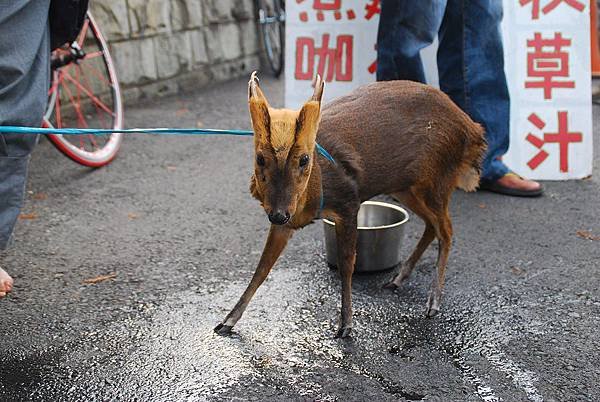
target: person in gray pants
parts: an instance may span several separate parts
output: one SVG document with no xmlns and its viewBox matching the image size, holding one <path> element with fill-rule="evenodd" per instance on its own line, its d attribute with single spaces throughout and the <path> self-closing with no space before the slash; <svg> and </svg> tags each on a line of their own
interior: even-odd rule
<svg viewBox="0 0 600 402">
<path fill-rule="evenodd" d="M 50 83 L 50 40 L 48 16 L 50 0 L 0 0 L 0 125 L 33 126 L 40 126 L 47 100 L 47 94 Z M 13 230 L 23 202 L 28 166 L 30 155 L 37 141 L 37 136 L 6 134 L 0 136 L 0 250 L 5 250 L 11 241 Z M 0 266 L 0 298 L 4 297 L 12 288 L 13 280 Z"/>
</svg>

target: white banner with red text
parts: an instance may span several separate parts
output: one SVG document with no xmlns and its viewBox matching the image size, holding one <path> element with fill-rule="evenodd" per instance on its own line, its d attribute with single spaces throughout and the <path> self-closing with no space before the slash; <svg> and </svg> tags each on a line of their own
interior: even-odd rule
<svg viewBox="0 0 600 402">
<path fill-rule="evenodd" d="M 591 72 L 590 63 L 589 3 L 579 0 L 504 0 L 504 20 L 502 24 L 505 54 L 505 66 L 511 98 L 511 147 L 503 159 L 509 167 L 519 174 L 533 179 L 556 180 L 584 178 L 592 174 Z M 377 28 L 380 10 L 380 0 L 296 0 L 286 2 L 285 106 L 296 109 L 312 94 L 311 81 L 317 72 L 326 80 L 325 102 L 348 92 L 361 85 L 375 80 Z M 437 43 L 422 51 L 428 83 L 437 85 L 435 57 Z"/>
</svg>

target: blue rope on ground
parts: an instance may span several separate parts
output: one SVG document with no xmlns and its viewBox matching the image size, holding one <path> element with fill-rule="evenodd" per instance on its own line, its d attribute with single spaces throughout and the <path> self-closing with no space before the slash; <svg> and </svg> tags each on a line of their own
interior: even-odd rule
<svg viewBox="0 0 600 402">
<path fill-rule="evenodd" d="M 62 135 L 102 135 L 115 133 L 134 134 L 180 135 L 226 135 L 253 136 L 253 131 L 247 130 L 228 130 L 206 129 L 161 128 L 142 128 L 120 129 L 95 129 L 73 128 L 44 128 L 16 126 L 0 126 L 0 133 L 27 134 L 41 134 L 45 135 L 49 134 Z"/>
<path fill-rule="evenodd" d="M 100 135 L 116 133 L 131 134 L 177 135 L 223 135 L 246 136 L 253 136 L 253 131 L 249 130 L 240 130 L 232 129 L 228 130 L 210 129 L 161 128 L 142 128 L 120 129 L 95 129 L 73 128 L 47 128 L 35 127 L 13 126 L 0 126 L 0 134 L 33 134 L 46 135 L 50 134 L 59 135 Z M 324 148 L 317 143 L 316 146 L 318 152 L 335 165 L 335 160 Z"/>
</svg>

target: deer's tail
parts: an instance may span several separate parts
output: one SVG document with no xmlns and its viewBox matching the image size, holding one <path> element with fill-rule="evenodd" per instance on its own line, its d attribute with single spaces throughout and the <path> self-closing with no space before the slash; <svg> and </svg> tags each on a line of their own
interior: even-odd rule
<svg viewBox="0 0 600 402">
<path fill-rule="evenodd" d="M 487 146 L 484 129 L 481 125 L 474 123 L 467 128 L 465 133 L 466 139 L 466 145 L 464 153 L 463 162 L 460 168 L 457 183 L 457 187 L 465 191 L 470 192 L 475 191 L 479 185 L 481 173 L 481 165 L 486 154 Z"/>
</svg>

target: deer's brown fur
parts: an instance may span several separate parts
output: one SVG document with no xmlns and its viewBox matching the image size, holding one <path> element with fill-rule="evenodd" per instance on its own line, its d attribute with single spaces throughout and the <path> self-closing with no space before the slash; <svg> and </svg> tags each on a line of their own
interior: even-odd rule
<svg viewBox="0 0 600 402">
<path fill-rule="evenodd" d="M 338 336 L 346 337 L 352 328 L 351 282 L 355 258 L 357 231 L 356 219 L 360 203 L 379 194 L 390 194 L 424 220 L 426 226 L 421 240 L 398 274 L 387 286 L 396 288 L 409 276 L 418 260 L 435 237 L 439 240 L 438 260 L 427 303 L 426 315 L 432 316 L 439 310 L 447 261 L 452 239 L 452 227 L 448 207 L 453 189 L 475 190 L 479 183 L 480 165 L 486 149 L 483 128 L 475 123 L 442 92 L 426 85 L 407 81 L 388 81 L 369 84 L 331 102 L 320 110 L 323 84 L 317 77 L 315 92 L 299 111 L 272 108 L 261 91 L 254 73 L 249 83 L 249 107 L 255 134 L 255 172 L 251 180 L 251 192 L 261 203 L 273 223 L 258 268 L 248 288 L 234 309 L 216 329 L 220 333 L 228 333 L 241 316 L 255 291 L 265 278 L 294 231 L 312 222 L 318 216 L 321 197 L 325 199 L 322 214 L 335 221 L 338 246 L 338 267 L 342 280 L 342 313 Z M 319 142 L 335 158 L 335 165 L 317 154 L 314 141 Z M 298 165 L 303 157 L 309 161 L 305 166 Z"/>
</svg>

